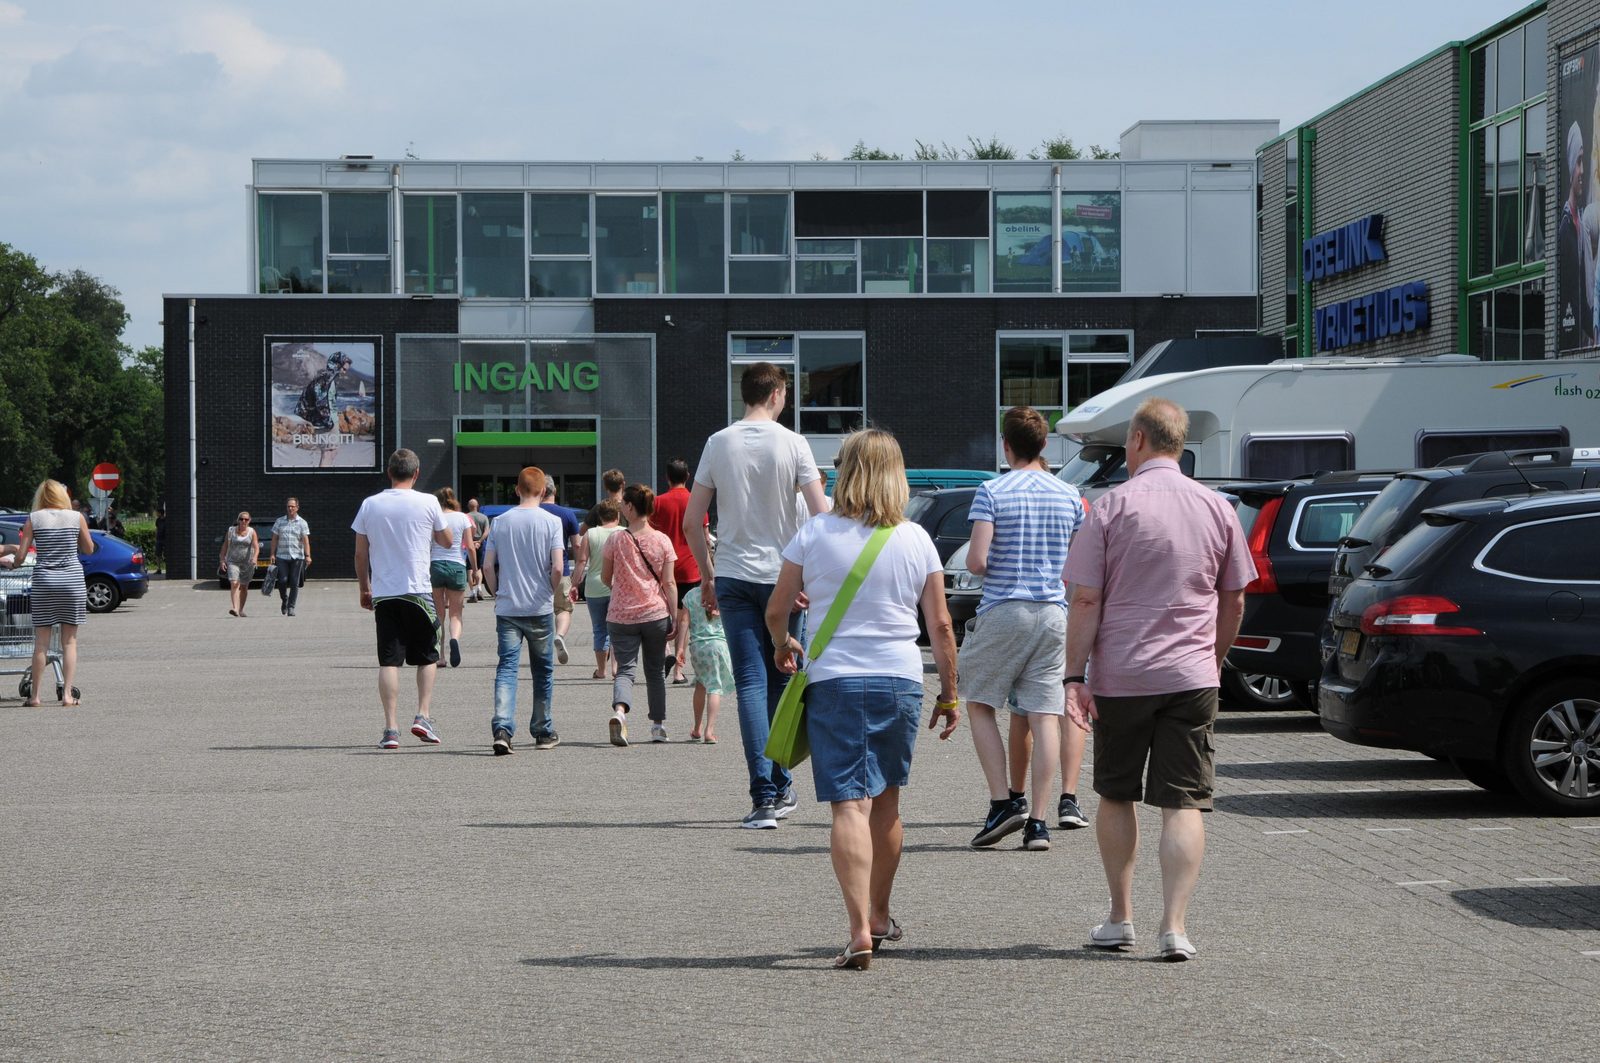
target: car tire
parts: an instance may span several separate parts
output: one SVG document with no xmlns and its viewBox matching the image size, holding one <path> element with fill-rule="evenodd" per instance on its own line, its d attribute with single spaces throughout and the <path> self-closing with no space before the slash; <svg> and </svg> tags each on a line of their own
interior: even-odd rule
<svg viewBox="0 0 1600 1063">
<path fill-rule="evenodd" d="M 1506 775 L 1522 796 L 1547 811 L 1562 815 L 1600 815 L 1600 682 L 1590 679 L 1573 679 L 1554 682 L 1534 691 L 1514 710 L 1504 736 L 1500 760 Z"/>
<path fill-rule="evenodd" d="M 1515 793 L 1516 789 L 1500 764 L 1492 760 L 1469 758 L 1451 758 L 1450 762 L 1465 779 L 1480 788 L 1490 792 L 1502 794 Z"/>
<path fill-rule="evenodd" d="M 93 576 L 86 581 L 86 604 L 89 612 L 98 614 L 112 611 L 119 605 L 122 599 L 121 591 L 114 580 L 104 576 Z"/>
<path fill-rule="evenodd" d="M 1232 668 L 1225 668 L 1222 673 L 1221 684 L 1223 692 L 1234 708 L 1250 711 L 1283 711 L 1305 707 L 1298 696 L 1291 681 L 1282 678 L 1242 672 Z"/>
</svg>

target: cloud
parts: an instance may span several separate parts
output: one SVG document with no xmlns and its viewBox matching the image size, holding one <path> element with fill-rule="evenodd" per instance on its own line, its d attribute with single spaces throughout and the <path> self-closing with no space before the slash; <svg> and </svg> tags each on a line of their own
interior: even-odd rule
<svg viewBox="0 0 1600 1063">
<path fill-rule="evenodd" d="M 347 80 L 344 68 L 331 54 L 319 48 L 296 44 L 270 34 L 259 27 L 244 12 L 224 9 L 206 9 L 183 20 L 177 28 L 180 37 L 190 49 L 214 54 L 232 83 L 245 90 L 268 88 L 287 92 L 291 95 L 323 99 L 331 92 L 343 89 Z"/>
<path fill-rule="evenodd" d="M 104 32 L 80 41 L 71 51 L 33 66 L 24 86 L 35 97 L 107 94 L 126 96 L 204 92 L 220 83 L 223 68 L 215 55 L 191 52 L 163 54 L 139 47 L 121 33 Z"/>
</svg>

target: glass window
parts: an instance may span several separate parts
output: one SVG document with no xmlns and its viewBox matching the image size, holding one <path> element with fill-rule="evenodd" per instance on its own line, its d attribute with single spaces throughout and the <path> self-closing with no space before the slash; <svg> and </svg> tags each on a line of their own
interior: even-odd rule
<svg viewBox="0 0 1600 1063">
<path fill-rule="evenodd" d="M 1492 98 L 1493 90 L 1493 79 L 1489 69 L 1486 48 L 1477 48 L 1471 54 L 1470 115 L 1472 121 L 1476 122 L 1486 117 L 1485 106 L 1488 99 Z"/>
<path fill-rule="evenodd" d="M 862 239 L 860 251 L 862 290 L 867 293 L 921 293 L 923 285 L 922 241 L 918 239 Z"/>
<path fill-rule="evenodd" d="M 389 235 L 389 198 L 387 193 L 329 192 L 328 197 L 329 255 L 346 255 L 388 256 L 390 252 Z"/>
<path fill-rule="evenodd" d="M 1115 291 L 1120 290 L 1120 192 L 1062 194 L 1061 242 L 1062 276 L 1062 292 Z"/>
<path fill-rule="evenodd" d="M 1523 33 L 1520 27 L 1499 39 L 1497 43 L 1498 57 L 1498 76 L 1496 98 L 1496 113 L 1515 107 L 1524 100 L 1523 53 Z"/>
<path fill-rule="evenodd" d="M 1547 105 L 1542 102 L 1526 110 L 1524 121 L 1525 137 L 1523 168 L 1523 208 L 1524 214 L 1522 259 L 1526 264 L 1545 260 L 1545 181 L 1544 152 L 1545 148 Z"/>
<path fill-rule="evenodd" d="M 1299 209 L 1297 199 L 1286 203 L 1284 216 L 1286 260 L 1285 265 L 1285 319 L 1292 329 L 1298 322 L 1298 294 L 1302 276 L 1302 264 Z"/>
<path fill-rule="evenodd" d="M 1063 403 L 1063 367 L 1062 344 L 1060 337 L 1001 337 L 999 341 L 1000 405 L 1003 410 L 1024 404 L 1042 410 L 1061 410 Z"/>
<path fill-rule="evenodd" d="M 853 256 L 856 252 L 856 241 L 852 239 L 836 240 L 798 239 L 794 242 L 796 255 L 839 256 Z"/>
<path fill-rule="evenodd" d="M 1524 77 L 1523 95 L 1525 99 L 1531 99 L 1544 93 L 1546 89 L 1547 63 L 1547 16 L 1540 16 L 1524 26 L 1524 57 L 1523 61 Z"/>
<path fill-rule="evenodd" d="M 494 298 L 524 298 L 524 196 L 520 193 L 462 193 L 462 296 L 467 297 Z"/>
<path fill-rule="evenodd" d="M 794 353 L 794 337 L 789 335 L 771 335 L 767 336 L 735 336 L 732 341 L 732 354 L 737 357 L 776 362 L 781 361 L 792 360 Z"/>
<path fill-rule="evenodd" d="M 1471 207 L 1472 275 L 1480 276 L 1491 272 L 1492 231 L 1496 190 L 1495 185 L 1495 157 L 1497 150 L 1494 128 L 1474 130 L 1470 135 L 1471 182 Z"/>
<path fill-rule="evenodd" d="M 980 293 L 989 291 L 989 274 L 988 240 L 930 238 L 927 242 L 927 289 L 929 293 Z"/>
<path fill-rule="evenodd" d="M 596 249 L 596 292 L 607 294 L 630 293 L 654 293 L 658 291 L 659 226 L 657 202 L 655 196 L 618 196 L 596 195 L 594 201 Z"/>
<path fill-rule="evenodd" d="M 744 375 L 756 361 L 762 360 L 770 362 L 785 370 L 786 375 L 792 385 L 794 366 L 792 354 L 784 357 L 773 357 L 730 362 L 730 420 L 738 420 L 744 416 L 744 406 L 741 391 L 741 383 Z M 789 399 L 778 419 L 780 423 L 793 430 L 796 425 L 796 404 L 791 387 Z M 783 337 L 785 346 L 792 348 L 792 337 Z M 736 348 L 740 342 L 737 337 L 734 342 Z"/>
<path fill-rule="evenodd" d="M 589 259 L 560 258 L 556 259 L 533 258 L 529 265 L 529 298 L 589 298 L 591 294 L 591 263 Z"/>
<path fill-rule="evenodd" d="M 789 294 L 790 266 L 788 259 L 776 260 L 731 258 L 728 265 L 729 291 L 734 294 Z"/>
<path fill-rule="evenodd" d="M 1357 519 L 1374 496 L 1338 497 L 1311 500 L 1301 509 L 1299 522 L 1291 534 L 1291 542 L 1300 549 L 1335 549 L 1340 539 L 1349 534 Z"/>
<path fill-rule="evenodd" d="M 1586 515 L 1580 517 L 1538 522 L 1512 528 L 1502 535 L 1484 557 L 1484 567 L 1500 572 L 1532 579 L 1563 583 L 1600 581 L 1600 552 L 1592 548 L 1600 529 L 1600 517 Z"/>
<path fill-rule="evenodd" d="M 930 191 L 926 193 L 927 233 L 930 237 L 954 237 L 987 238 L 989 234 L 989 193 L 985 191 Z"/>
<path fill-rule="evenodd" d="M 787 255 L 789 251 L 789 218 L 788 195 L 784 193 L 770 194 L 733 194 L 729 195 L 731 244 L 730 253 L 734 255 Z"/>
<path fill-rule="evenodd" d="M 814 337 L 800 336 L 799 340 L 798 377 L 800 431 L 808 433 L 841 434 L 859 428 L 863 421 L 864 393 L 863 380 L 864 340 L 858 337 Z"/>
<path fill-rule="evenodd" d="M 384 294 L 392 291 L 389 258 L 330 258 L 328 264 L 328 279 L 327 290 L 329 294 Z"/>
<path fill-rule="evenodd" d="M 796 290 L 798 294 L 854 294 L 857 290 L 857 266 L 854 258 L 844 259 L 805 259 L 796 261 Z"/>
<path fill-rule="evenodd" d="M 1299 478 L 1321 472 L 1351 469 L 1353 457 L 1353 443 L 1347 436 L 1311 437 L 1259 437 L 1245 439 L 1243 457 L 1243 475 L 1248 478 L 1265 479 Z"/>
<path fill-rule="evenodd" d="M 1491 357 L 1495 360 L 1518 360 L 1521 355 L 1521 314 L 1522 304 L 1520 286 L 1515 285 L 1499 289 L 1491 293 L 1493 317 L 1493 346 Z"/>
<path fill-rule="evenodd" d="M 923 231 L 923 197 L 921 191 L 796 191 L 795 196 L 795 233 L 797 238 L 817 238 L 871 236 L 921 236 Z"/>
<path fill-rule="evenodd" d="M 586 193 L 534 193 L 529 196 L 530 218 L 529 252 L 534 255 L 590 255 L 590 196 Z"/>
<path fill-rule="evenodd" d="M 1087 333 L 1071 334 L 1068 338 L 1068 351 L 1074 354 L 1115 354 L 1132 355 L 1132 334 L 1124 332 L 1112 332 L 1110 333 Z"/>
<path fill-rule="evenodd" d="M 323 289 L 322 266 L 323 253 L 322 196 L 317 194 L 277 194 L 263 193 L 258 195 L 258 268 L 260 292 L 321 293 Z"/>
<path fill-rule="evenodd" d="M 1067 367 L 1067 385 L 1066 406 L 1070 409 L 1113 386 L 1128 369 L 1128 361 L 1111 362 L 1070 360 Z"/>
<path fill-rule="evenodd" d="M 1544 281 L 1542 278 L 1526 282 L 1521 285 L 1522 319 L 1520 357 L 1524 360 L 1538 360 L 1546 358 Z"/>
<path fill-rule="evenodd" d="M 1053 243 L 1050 195 L 1033 193 L 996 193 L 994 213 L 994 275 L 996 292 L 1049 292 L 1052 286 L 1051 254 Z"/>
<path fill-rule="evenodd" d="M 724 235 L 725 213 L 724 196 L 720 193 L 665 193 L 663 227 L 665 240 L 662 291 L 668 293 L 720 293 L 724 291 Z"/>
<path fill-rule="evenodd" d="M 409 293 L 455 293 L 458 289 L 457 262 L 458 223 L 456 197 L 452 195 L 409 195 L 402 198 L 404 238 L 405 291 Z"/>
<path fill-rule="evenodd" d="M 1478 454 L 1494 451 L 1568 446 L 1568 433 L 1563 429 L 1539 430 L 1491 432 L 1436 432 L 1420 434 L 1417 445 L 1417 458 L 1419 467 L 1434 467 L 1461 455 Z"/>
<path fill-rule="evenodd" d="M 1498 147 L 1496 171 L 1496 231 L 1494 262 L 1496 267 L 1517 264 L 1521 238 L 1519 207 L 1521 180 L 1519 172 L 1523 145 L 1520 119 L 1513 119 L 1497 126 Z"/>
</svg>

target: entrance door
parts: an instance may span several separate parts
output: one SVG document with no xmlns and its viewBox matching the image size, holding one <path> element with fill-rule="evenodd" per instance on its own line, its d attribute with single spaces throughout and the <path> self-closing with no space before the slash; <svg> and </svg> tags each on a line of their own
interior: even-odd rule
<svg viewBox="0 0 1600 1063">
<path fill-rule="evenodd" d="M 463 499 L 476 497 L 482 505 L 517 505 L 514 486 L 523 467 L 538 466 L 555 485 L 557 503 L 584 512 L 598 499 L 598 442 L 594 431 L 526 432 L 468 432 L 456 433 L 457 482 Z"/>
</svg>

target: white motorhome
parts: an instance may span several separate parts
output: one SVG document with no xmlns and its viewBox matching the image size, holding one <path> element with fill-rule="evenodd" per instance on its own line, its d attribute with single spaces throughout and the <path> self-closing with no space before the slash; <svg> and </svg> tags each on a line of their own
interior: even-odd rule
<svg viewBox="0 0 1600 1063">
<path fill-rule="evenodd" d="M 1058 475 L 1082 486 L 1102 486 L 1126 478 L 1122 449 L 1129 421 L 1139 404 L 1149 397 L 1167 398 L 1186 408 L 1190 419 L 1188 443 L 1181 463 L 1196 478 L 1280 479 L 1333 470 L 1385 470 L 1431 466 L 1453 456 L 1492 450 L 1570 445 L 1574 435 L 1586 443 L 1600 434 L 1600 359 L 1486 363 L 1466 354 L 1426 358 L 1384 359 L 1336 357 L 1284 359 L 1265 365 L 1223 367 L 1145 377 L 1117 385 L 1085 401 L 1061 418 L 1055 429 L 1083 446 Z"/>
</svg>

